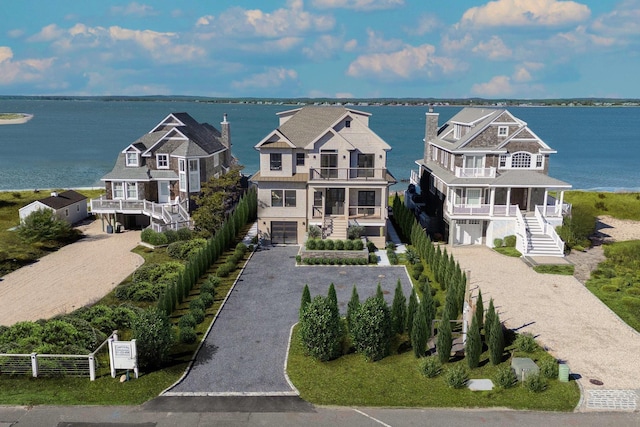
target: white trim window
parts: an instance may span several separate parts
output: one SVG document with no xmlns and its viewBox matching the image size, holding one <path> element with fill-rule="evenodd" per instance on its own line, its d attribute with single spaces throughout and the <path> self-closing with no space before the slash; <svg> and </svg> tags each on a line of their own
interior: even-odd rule
<svg viewBox="0 0 640 427">
<path fill-rule="evenodd" d="M 138 193 L 137 182 L 112 181 L 112 198 L 115 200 L 138 200 Z"/>
<path fill-rule="evenodd" d="M 498 137 L 506 137 L 508 136 L 509 128 L 508 126 L 499 126 L 498 129 Z"/>
<path fill-rule="evenodd" d="M 296 207 L 296 190 L 271 190 L 271 207 Z"/>
<path fill-rule="evenodd" d="M 186 192 L 187 190 L 186 166 L 186 159 L 181 158 L 178 162 L 179 164 L 179 190 L 182 192 Z"/>
<path fill-rule="evenodd" d="M 500 154 L 499 159 L 499 168 L 506 168 L 507 164 L 507 160 L 508 156 L 507 154 Z"/>
<path fill-rule="evenodd" d="M 213 156 L 213 163 L 214 167 L 218 167 L 220 163 L 220 158 L 218 153 L 215 153 Z"/>
<path fill-rule="evenodd" d="M 157 166 L 158 169 L 169 169 L 169 155 L 167 154 L 156 154 L 156 158 Z"/>
<path fill-rule="evenodd" d="M 516 152 L 511 157 L 511 168 L 518 169 L 527 168 L 531 168 L 531 154 L 527 152 Z"/>
<path fill-rule="evenodd" d="M 538 169 L 542 169 L 544 165 L 544 155 L 540 154 L 537 154 L 536 157 L 536 166 L 534 166 Z"/>
<path fill-rule="evenodd" d="M 126 152 L 125 155 L 126 166 L 129 167 L 135 167 L 139 166 L 139 156 L 137 152 Z"/>
<path fill-rule="evenodd" d="M 126 191 L 126 199 L 129 200 L 138 200 L 138 194 L 137 183 L 135 182 L 127 182 L 125 183 Z"/>
<path fill-rule="evenodd" d="M 115 181 L 113 182 L 112 183 L 112 198 L 115 199 L 124 199 L 124 183 L 120 181 Z"/>
<path fill-rule="evenodd" d="M 200 176 L 199 159 L 188 159 L 189 173 L 189 192 L 199 192 L 201 188 L 200 181 Z"/>
</svg>

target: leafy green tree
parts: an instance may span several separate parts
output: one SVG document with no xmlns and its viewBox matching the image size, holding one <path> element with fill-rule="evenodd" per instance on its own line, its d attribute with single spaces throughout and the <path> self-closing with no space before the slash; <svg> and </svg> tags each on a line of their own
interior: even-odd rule
<svg viewBox="0 0 640 427">
<path fill-rule="evenodd" d="M 300 321 L 300 336 L 306 351 L 313 357 L 321 361 L 326 361 L 334 359 L 341 355 L 341 344 L 343 336 L 339 315 L 328 298 L 318 295 L 311 302 L 307 304 Z"/>
<path fill-rule="evenodd" d="M 307 306 L 311 301 L 311 297 L 310 292 L 308 285 L 309 284 L 305 284 L 302 295 L 301 300 L 301 302 L 299 310 L 299 320 L 303 319 L 302 318 L 303 313 Z"/>
<path fill-rule="evenodd" d="M 233 208 L 238 202 L 242 193 L 241 178 L 240 172 L 244 167 L 240 165 L 231 166 L 230 171 L 217 178 L 212 178 L 201 186 L 201 191 L 194 199 L 198 207 L 192 214 L 192 217 L 197 231 L 204 236 L 208 237 L 213 235 L 221 226 Z"/>
<path fill-rule="evenodd" d="M 497 365 L 501 363 L 505 345 L 504 340 L 504 335 L 500 319 L 497 313 L 492 320 L 492 322 L 490 330 L 490 334 L 488 343 L 490 360 L 493 365 Z"/>
<path fill-rule="evenodd" d="M 56 216 L 51 209 L 38 209 L 27 216 L 17 228 L 17 232 L 21 239 L 28 243 L 43 242 L 69 243 L 78 239 L 81 233 L 74 229 L 65 221 Z"/>
<path fill-rule="evenodd" d="M 391 323 L 391 315 L 389 309 L 384 301 L 377 297 L 371 297 L 364 302 L 354 316 L 353 327 L 351 334 L 356 351 L 362 354 L 369 361 L 376 361 L 386 357 L 389 353 L 392 334 Z"/>
<path fill-rule="evenodd" d="M 406 316 L 405 328 L 410 340 L 411 338 L 414 319 L 416 313 L 418 308 L 418 302 L 416 293 L 414 288 L 412 286 L 412 290 L 409 299 Z"/>
<path fill-rule="evenodd" d="M 150 309 L 139 313 L 137 317 L 132 320 L 132 335 L 136 340 L 139 364 L 140 368 L 152 370 L 161 367 L 168 359 L 170 349 L 174 341 L 171 324 L 167 315 L 161 311 L 156 309 Z"/>
<path fill-rule="evenodd" d="M 391 310 L 392 320 L 393 332 L 397 334 L 401 334 L 405 331 L 405 326 L 407 306 L 406 298 L 403 293 L 400 279 L 398 279 Z"/>
<path fill-rule="evenodd" d="M 353 321 L 354 315 L 360 307 L 360 302 L 359 297 L 355 283 L 353 286 L 351 298 L 347 306 L 347 313 L 346 318 L 349 331 L 351 331 L 353 326 Z"/>
<path fill-rule="evenodd" d="M 450 357 L 453 342 L 452 335 L 450 320 L 447 316 L 446 310 L 444 316 L 441 321 L 438 328 L 437 339 L 437 352 L 440 360 L 443 364 L 448 362 Z"/>
<path fill-rule="evenodd" d="M 465 348 L 465 358 L 466 358 L 468 367 L 471 369 L 478 367 L 482 350 L 482 343 L 480 333 L 479 324 L 478 326 L 477 315 L 472 317 L 471 325 L 467 333 Z"/>
</svg>

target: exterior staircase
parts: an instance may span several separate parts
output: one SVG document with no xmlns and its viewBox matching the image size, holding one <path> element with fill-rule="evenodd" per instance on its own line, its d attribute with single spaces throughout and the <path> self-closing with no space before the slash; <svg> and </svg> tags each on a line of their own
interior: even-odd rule
<svg viewBox="0 0 640 427">
<path fill-rule="evenodd" d="M 524 221 L 528 234 L 528 247 L 527 256 L 553 256 L 560 257 L 564 256 L 563 247 L 559 247 L 558 245 L 550 235 L 544 233 L 542 226 L 536 216 L 531 214 L 523 216 Z"/>
<path fill-rule="evenodd" d="M 331 226 L 326 228 L 325 237 L 336 240 L 343 240 L 347 238 L 347 234 L 348 220 L 344 218 L 332 217 L 331 220 Z"/>
</svg>

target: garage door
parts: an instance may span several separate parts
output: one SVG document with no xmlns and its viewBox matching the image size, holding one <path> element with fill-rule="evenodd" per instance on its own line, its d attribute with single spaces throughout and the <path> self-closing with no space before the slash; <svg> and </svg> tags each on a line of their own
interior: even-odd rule
<svg viewBox="0 0 640 427">
<path fill-rule="evenodd" d="M 482 244 L 482 221 L 478 220 L 457 220 L 456 223 L 456 227 L 455 244 L 463 245 L 467 245 Z"/>
<path fill-rule="evenodd" d="M 283 221 L 271 221 L 271 236 L 272 244 L 297 244 L 297 222 Z"/>
</svg>

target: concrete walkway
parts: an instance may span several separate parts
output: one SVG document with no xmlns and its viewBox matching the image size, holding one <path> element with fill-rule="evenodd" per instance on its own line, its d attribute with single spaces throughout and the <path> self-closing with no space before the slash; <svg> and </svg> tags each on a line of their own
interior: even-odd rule
<svg viewBox="0 0 640 427">
<path fill-rule="evenodd" d="M 78 228 L 85 234 L 84 238 L 44 257 L 35 263 L 24 267 L 0 278 L 0 325 L 11 325 L 20 321 L 44 319 L 69 312 L 98 300 L 109 292 L 143 263 L 143 257 L 131 252 L 140 242 L 140 231 L 128 231 L 116 234 L 103 233 L 100 221 L 94 221 Z"/>
<path fill-rule="evenodd" d="M 348 266 L 295 266 L 295 257 L 299 250 L 298 246 L 265 246 L 253 254 L 235 285 L 201 348 L 191 369 L 183 380 L 166 392 L 165 396 L 241 396 L 262 395 L 279 396 L 296 395 L 284 374 L 287 349 L 291 328 L 297 321 L 303 286 L 308 283 L 312 297 L 327 294 L 330 283 L 334 283 L 341 313 L 345 314 L 353 285 L 356 284 L 361 301 L 374 294 L 379 282 L 387 300 L 391 305 L 397 281 L 401 280 L 406 298 L 410 295 L 411 283 L 404 267 Z"/>
<path fill-rule="evenodd" d="M 582 409 L 610 409 L 616 405 L 620 409 L 633 410 L 640 407 L 638 400 L 640 384 L 640 335 L 621 320 L 577 280 L 572 276 L 538 274 L 519 259 L 501 255 L 486 247 L 474 246 L 448 246 L 447 250 L 453 255 L 470 277 L 470 286 L 476 296 L 478 287 L 482 291 L 485 308 L 492 297 L 502 320 L 509 328 L 534 334 L 538 342 L 549 349 L 551 354 L 568 364 L 573 374 L 579 376 L 578 381 L 584 392 Z M 624 402 L 603 401 L 602 396 L 621 396 Z M 625 393 L 616 393 L 612 390 L 623 390 Z M 597 386 L 591 380 L 603 383 Z M 590 393 L 599 390 L 608 393 Z"/>
</svg>

